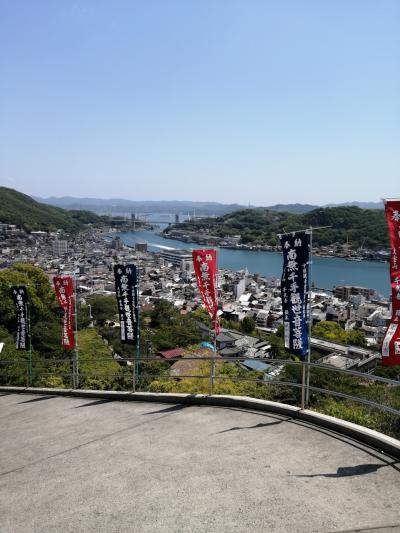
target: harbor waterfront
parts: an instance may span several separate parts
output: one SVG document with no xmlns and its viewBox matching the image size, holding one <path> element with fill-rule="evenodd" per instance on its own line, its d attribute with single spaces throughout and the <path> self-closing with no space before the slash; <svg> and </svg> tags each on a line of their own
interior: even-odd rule
<svg viewBox="0 0 400 533">
<path fill-rule="evenodd" d="M 338 258 L 325 258 L 313 256 L 312 265 L 312 280 L 316 287 L 331 290 L 333 286 L 344 285 L 350 285 L 373 288 L 387 298 L 390 294 L 389 263 L 366 261 L 359 262 Z M 256 273 L 266 276 L 280 277 L 282 270 L 282 255 L 276 252 L 254 251 L 218 248 L 218 266 L 225 269 L 240 270 L 247 268 L 250 273 Z M 188 249 L 199 248 L 198 244 L 190 242 L 183 242 L 173 239 L 166 239 L 153 231 L 137 231 L 133 232 L 121 232 L 117 233 L 125 244 L 132 246 L 139 242 L 147 242 L 149 250 L 156 252 L 165 249 Z"/>
</svg>

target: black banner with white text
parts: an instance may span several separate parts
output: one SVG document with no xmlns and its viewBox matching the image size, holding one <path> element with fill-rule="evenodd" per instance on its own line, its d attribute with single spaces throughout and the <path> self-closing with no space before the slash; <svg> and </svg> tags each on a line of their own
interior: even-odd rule
<svg viewBox="0 0 400 533">
<path fill-rule="evenodd" d="M 280 239 L 283 255 L 283 271 L 281 281 L 281 291 L 283 311 L 283 316 L 285 348 L 292 353 L 303 357 L 307 354 L 309 346 L 308 323 L 307 324 L 308 313 L 309 279 L 309 234 L 305 232 L 296 232 L 281 236 Z"/>
<path fill-rule="evenodd" d="M 138 270 L 135 264 L 128 265 L 114 265 L 115 286 L 119 315 L 121 331 L 121 342 L 126 343 L 136 344 L 139 336 L 139 325 Z"/>
<path fill-rule="evenodd" d="M 29 350 L 29 338 L 30 334 L 29 327 L 28 302 L 28 297 L 27 288 L 24 286 L 12 286 L 11 289 L 12 295 L 16 309 L 17 329 L 17 335 L 16 350 Z"/>
</svg>

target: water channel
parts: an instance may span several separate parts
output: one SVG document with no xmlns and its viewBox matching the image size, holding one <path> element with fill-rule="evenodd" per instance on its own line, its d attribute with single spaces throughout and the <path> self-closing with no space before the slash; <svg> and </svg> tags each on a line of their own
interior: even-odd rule
<svg viewBox="0 0 400 533">
<path fill-rule="evenodd" d="M 332 290 L 334 285 L 352 285 L 373 288 L 386 297 L 390 296 L 389 267 L 388 263 L 367 261 L 355 262 L 340 258 L 323 258 L 314 256 L 312 263 L 312 280 L 316 287 Z M 252 251 L 218 248 L 218 267 L 233 270 L 241 270 L 247 268 L 250 273 L 258 273 L 262 275 L 280 277 L 282 266 L 282 254 L 274 252 Z M 134 232 L 122 232 L 118 233 L 124 243 L 131 246 L 138 242 L 147 242 L 150 251 L 157 251 L 170 248 L 191 250 L 199 247 L 198 243 L 184 242 L 172 239 L 166 239 L 153 231 L 136 231 Z"/>
</svg>

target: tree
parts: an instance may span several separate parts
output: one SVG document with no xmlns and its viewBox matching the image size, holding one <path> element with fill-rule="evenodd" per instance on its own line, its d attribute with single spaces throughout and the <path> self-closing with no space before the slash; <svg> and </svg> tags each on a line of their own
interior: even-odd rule
<svg viewBox="0 0 400 533">
<path fill-rule="evenodd" d="M 64 350 L 61 345 L 62 331 L 62 324 L 61 319 L 57 320 L 51 320 L 35 322 L 32 323 L 32 344 L 35 352 L 38 352 L 45 357 L 60 358 L 65 355 Z"/>
<path fill-rule="evenodd" d="M 365 347 L 367 346 L 367 342 L 365 334 L 361 331 L 357 330 L 348 330 L 350 331 L 346 331 L 346 342 L 349 344 L 356 346 Z"/>
<path fill-rule="evenodd" d="M 162 324 L 157 328 L 155 328 L 155 333 L 153 337 L 153 344 L 156 350 L 165 350 L 174 348 L 178 346 L 185 347 L 189 345 L 196 344 L 201 341 L 202 337 L 199 329 L 195 320 L 188 315 L 178 315 L 171 318 L 171 322 L 166 324 Z"/>
<path fill-rule="evenodd" d="M 87 328 L 91 324 L 92 320 L 90 317 L 90 307 L 87 305 L 79 305 L 77 311 L 78 324 L 78 328 L 79 330 Z"/>
<path fill-rule="evenodd" d="M 286 354 L 285 351 L 283 338 L 275 334 L 271 334 L 268 339 L 269 344 L 271 345 L 271 349 L 270 352 L 273 358 L 286 358 Z"/>
<path fill-rule="evenodd" d="M 344 329 L 336 322 L 330 321 L 321 321 L 313 327 L 312 331 L 313 335 L 329 340 L 339 342 L 345 342 L 346 338 L 346 333 Z"/>
<path fill-rule="evenodd" d="M 203 308 L 199 307 L 194 311 L 192 311 L 191 316 L 195 319 L 203 323 L 208 325 L 210 321 L 210 318 L 208 312 Z"/>
<path fill-rule="evenodd" d="M 164 326 L 170 324 L 171 322 L 178 314 L 176 309 L 172 304 L 165 300 L 160 300 L 155 303 L 154 308 L 150 313 L 151 320 L 150 325 L 153 328 L 158 328 L 162 325 Z"/>
<path fill-rule="evenodd" d="M 108 320 L 117 320 L 118 312 L 117 302 L 115 296 L 108 296 L 96 295 L 87 300 L 91 307 L 92 316 L 96 321 L 98 325 L 102 326 Z"/>
<path fill-rule="evenodd" d="M 246 334 L 248 334 L 252 333 L 255 328 L 256 323 L 254 319 L 250 317 L 247 316 L 246 315 L 242 321 L 241 327 L 242 331 Z"/>
<path fill-rule="evenodd" d="M 80 381 L 82 388 L 105 390 L 119 389 L 119 379 L 123 377 L 123 373 L 119 364 L 112 359 L 112 350 L 105 344 L 103 340 L 94 328 L 83 330 L 78 333 L 79 345 L 79 367 L 81 375 Z"/>
<path fill-rule="evenodd" d="M 50 283 L 48 277 L 42 269 L 29 264 L 15 264 L 13 266 L 0 271 L 0 314 L 3 325 L 10 331 L 15 330 L 15 307 L 11 293 L 11 285 L 26 285 L 30 304 L 30 315 L 32 324 L 38 321 L 53 320 L 54 314 L 58 306 L 56 299 L 54 290 Z"/>
<path fill-rule="evenodd" d="M 16 386 L 26 385 L 28 353 L 29 352 L 16 350 L 15 344 L 15 340 L 10 332 L 7 331 L 6 328 L 0 325 L 0 342 L 4 342 L 4 346 L 0 354 L 0 384 L 5 385 L 18 385 Z"/>
<path fill-rule="evenodd" d="M 365 335 L 362 331 L 356 330 L 351 330 L 345 331 L 338 323 L 330 321 L 321 321 L 313 327 L 312 333 L 316 336 L 335 342 L 339 342 L 352 345 L 366 347 L 367 343 Z"/>
</svg>

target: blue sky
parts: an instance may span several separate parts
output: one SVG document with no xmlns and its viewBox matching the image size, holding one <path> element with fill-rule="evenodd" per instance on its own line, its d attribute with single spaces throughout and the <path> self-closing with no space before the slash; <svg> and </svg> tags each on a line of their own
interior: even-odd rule
<svg viewBox="0 0 400 533">
<path fill-rule="evenodd" d="M 400 196 L 400 2 L 396 0 L 141 0 L 81 0 L 0 0 L 0 184 L 39 196 L 119 197 L 140 200 L 209 200 L 259 205 L 295 202 L 323 204 L 357 199 L 376 201 L 383 197 Z"/>
</svg>

